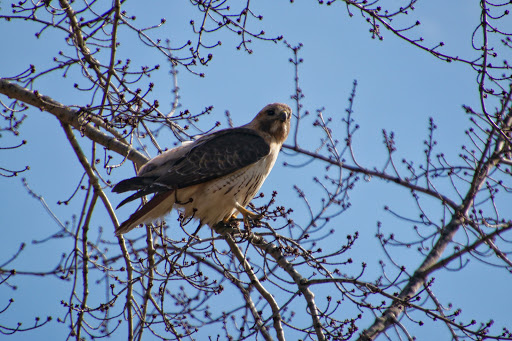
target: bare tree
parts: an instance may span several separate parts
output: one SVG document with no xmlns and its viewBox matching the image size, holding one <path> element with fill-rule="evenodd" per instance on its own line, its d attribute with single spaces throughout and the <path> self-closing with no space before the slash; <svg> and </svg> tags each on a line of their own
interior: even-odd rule
<svg viewBox="0 0 512 341">
<path fill-rule="evenodd" d="M 171 43 L 161 32 L 165 19 L 143 28 L 125 8 L 124 1 L 115 0 L 110 3 L 57 0 L 14 2 L 9 10 L 2 8 L 0 19 L 34 25 L 36 38 L 48 36 L 66 41 L 54 58 L 54 65 L 40 70 L 33 65 L 0 78 L 4 123 L 2 133 L 23 136 L 22 122 L 38 109 L 57 118 L 84 174 L 70 199 L 61 203 L 79 202 L 72 223 L 61 223 L 42 196 L 25 183 L 28 194 L 40 201 L 57 223 L 60 231 L 37 243 L 57 242 L 69 251 L 49 270 L 23 270 L 12 265 L 26 254 L 24 243 L 14 255 L 1 253 L 0 286 L 11 289 L 22 277 L 52 278 L 65 284 L 68 299 L 61 301 L 66 313 L 55 320 L 69 327 L 68 339 L 90 339 L 113 335 L 139 340 L 149 337 L 182 340 L 206 335 L 201 330 L 213 325 L 211 339 L 251 339 L 372 340 L 380 336 L 390 339 L 413 339 L 409 329 L 427 323 L 443 326 L 452 340 L 512 339 L 510 326 L 493 326 L 492 316 L 474 320 L 438 297 L 433 284 L 436 274 L 446 269 L 461 272 L 470 258 L 510 276 L 512 139 L 512 75 L 510 69 L 511 33 L 502 30 L 512 4 L 480 1 L 481 15 L 473 33 L 473 48 L 481 55 L 476 59 L 443 52 L 443 42 L 430 46 L 414 32 L 421 22 L 414 17 L 415 0 L 396 8 L 384 1 L 318 1 L 321 5 L 345 5 L 347 14 L 367 21 L 371 36 L 381 41 L 387 33 L 441 60 L 465 65 L 476 77 L 480 107 L 463 106 L 471 122 L 458 159 L 449 159 L 437 145 L 435 120 L 428 123 L 423 162 L 415 165 L 411 158 L 397 156 L 400 146 L 395 143 L 394 133 L 382 130 L 383 146 L 388 156 L 383 164 L 362 165 L 353 146 L 359 127 L 353 114 L 358 82 L 354 82 L 343 118 L 344 130 L 331 128 L 334 115 L 323 109 L 305 110 L 300 82 L 301 45 L 288 44 L 281 36 L 267 37 L 262 16 L 254 11 L 249 0 L 242 7 L 238 2 L 189 0 L 200 20 L 191 20 L 190 39 Z M 294 193 L 262 195 L 254 200 L 255 209 L 266 217 L 245 231 L 237 220 L 194 235 L 196 222 L 171 219 L 161 225 L 147 225 L 143 237 L 136 233 L 114 238 L 113 231 L 119 222 L 111 202 L 111 175 L 131 163 L 137 168 L 149 160 L 151 145 L 161 153 L 159 136 L 170 137 L 178 143 L 215 128 L 203 125 L 201 119 L 213 109 L 208 105 L 199 113 L 181 109 L 177 72 L 181 70 L 204 78 L 204 68 L 212 59 L 220 34 L 231 33 L 239 49 L 251 54 L 254 40 L 265 41 L 269 49 L 285 43 L 289 50 L 294 73 L 294 129 L 283 149 L 285 167 L 302 167 L 313 163 L 324 171 L 313 179 L 318 190 L 311 195 L 298 183 Z M 377 237 L 386 258 L 380 261 L 381 273 L 367 274 L 365 262 L 355 273 L 346 252 L 360 242 L 358 233 L 348 235 L 333 248 L 327 241 L 337 221 L 351 207 L 350 194 L 362 178 L 407 189 L 418 210 L 404 214 L 391 201 L 385 210 L 410 227 L 415 236 L 390 233 L 377 221 Z M 62 74 L 62 83 L 84 103 L 79 106 L 58 102 L 38 88 L 38 82 L 55 74 Z M 150 76 L 170 70 L 174 99 L 169 110 L 164 110 L 153 96 Z M 168 61 L 168 66 L 144 64 L 118 48 L 121 40 L 137 39 L 140 46 Z M 16 334 L 57 323 L 51 318 L 37 319 L 32 326 L 0 324 L 0 334 Z M 415 269 L 406 268 L 393 251 L 400 249 L 420 265 Z M 11 169 L 8 160 L 2 160 L 1 176 L 14 177 L 29 169 Z M 16 308 L 16 303 L 5 297 L 0 300 L 0 318 Z M 304 145 L 300 137 L 305 131 L 317 137 L 318 145 Z M 285 207 L 286 197 L 299 195 L 302 207 Z M 90 222 L 103 211 L 111 219 L 98 225 Z M 303 212 L 300 223 L 291 219 L 293 210 Z M 1 149 L 24 148 L 24 141 Z"/>
</svg>

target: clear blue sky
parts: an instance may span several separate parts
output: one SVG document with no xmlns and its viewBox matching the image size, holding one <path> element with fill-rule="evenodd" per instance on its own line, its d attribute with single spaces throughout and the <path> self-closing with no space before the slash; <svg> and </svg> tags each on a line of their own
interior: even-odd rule
<svg viewBox="0 0 512 341">
<path fill-rule="evenodd" d="M 268 36 L 282 35 L 293 45 L 303 43 L 300 76 L 301 87 L 305 95 L 304 108 L 312 112 L 323 107 L 326 114 L 339 121 L 343 116 L 354 79 L 358 82 L 354 117 L 361 128 L 355 138 L 355 148 L 360 163 L 368 167 L 381 166 L 386 157 L 381 130 L 395 131 L 399 154 L 420 163 L 423 159 L 423 141 L 427 136 L 428 118 L 433 116 L 438 127 L 437 136 L 439 147 L 449 157 L 455 160 L 465 139 L 464 131 L 469 122 L 462 108 L 463 104 L 478 107 L 476 74 L 466 65 L 444 62 L 384 31 L 384 41 L 373 40 L 364 19 L 355 11 L 351 19 L 342 5 L 320 6 L 314 1 L 267 1 L 252 2 L 254 12 L 264 14 L 263 24 Z M 48 237 L 60 229 L 39 202 L 28 195 L 20 180 L 24 176 L 33 190 L 40 194 L 62 222 L 72 220 L 69 207 L 58 206 L 56 201 L 68 199 L 81 176 L 82 169 L 67 142 L 58 121 L 49 114 L 31 108 L 21 130 L 21 137 L 29 142 L 22 149 L 1 152 L 0 167 L 19 169 L 29 164 L 31 170 L 15 178 L 0 178 L 0 188 L 3 198 L 0 207 L 0 226 L 3 236 L 0 241 L 0 264 L 14 253 L 21 243 Z M 224 44 L 213 51 L 214 59 L 204 71 L 207 77 L 201 79 L 180 68 L 178 76 L 182 108 L 197 112 L 207 106 L 214 105 L 213 116 L 202 121 L 206 129 L 217 119 L 225 126 L 224 111 L 229 110 L 235 125 L 245 124 L 268 102 L 286 102 L 294 108 L 290 95 L 294 92 L 292 64 L 287 61 L 291 54 L 282 43 L 253 41 L 251 55 L 235 49 L 238 37 L 224 33 L 218 37 Z M 383 221 L 383 231 L 407 238 L 411 225 L 394 218 L 382 210 L 385 204 L 406 215 L 417 215 L 408 192 L 392 184 L 373 179 L 369 182 L 361 181 L 351 193 L 351 209 L 331 222 L 338 238 L 343 239 L 348 234 L 358 230 L 362 239 L 347 256 L 354 259 L 353 272 L 357 274 L 363 261 L 369 264 L 366 280 L 374 280 L 379 272 L 378 261 L 384 257 L 375 238 L 377 221 Z M 497 269 L 485 267 L 473 261 L 461 273 L 437 272 L 434 289 L 445 303 L 452 302 L 463 309 L 466 319 L 494 318 L 497 328 L 510 324 L 512 298 L 505 295 L 512 282 Z M 18 291 L 0 285 L 0 311 L 10 297 L 15 298 L 15 306 L 0 316 L 0 324 L 13 325 L 18 321 L 29 327 L 34 316 L 53 315 L 52 327 L 15 335 L 11 340 L 62 338 L 69 331 L 54 320 L 65 313 L 59 302 L 67 298 L 69 290 L 64 283 L 48 279 L 20 277 L 12 281 L 18 286 Z M 393 24 L 413 24 L 418 18 L 423 24 L 414 31 L 431 45 L 444 41 L 444 51 L 472 59 L 478 55 L 471 47 L 471 34 L 480 16 L 477 2 L 457 1 L 421 1 L 411 16 Z M 0 77 L 10 76 L 32 64 L 41 70 L 52 63 L 52 59 L 63 46 L 62 35 L 49 33 L 39 40 L 34 37 L 38 25 L 0 20 L 0 46 L 4 47 L 0 60 Z M 143 6 L 134 1 L 126 3 L 126 11 L 136 14 L 140 23 L 156 23 L 161 16 L 168 20 L 159 34 L 177 43 L 186 41 L 190 32 L 189 21 L 195 10 L 186 2 L 148 1 Z M 303 169 L 284 168 L 282 162 L 296 163 L 295 159 L 282 155 L 262 190 L 268 194 L 276 188 L 284 205 L 296 208 L 293 220 L 301 221 L 301 204 L 292 188 L 297 181 L 312 198 L 318 189 L 311 182 L 319 168 L 309 166 Z M 172 81 L 161 54 L 147 55 L 134 38 L 121 40 L 120 54 L 138 64 L 162 64 L 162 72 L 150 80 L 157 85 L 152 97 L 159 100 L 162 111 L 170 107 Z M 64 253 L 70 253 L 72 245 L 55 243 L 42 245 L 29 244 L 15 266 L 18 271 L 50 269 Z M 67 105 L 85 105 L 87 99 L 71 89 L 74 81 L 72 74 L 65 79 L 58 73 L 35 85 L 37 90 Z M 446 328 L 412 327 L 409 331 L 420 340 L 450 338 Z M 393 255 L 411 270 L 422 260 L 404 252 Z M 300 137 L 302 147 L 316 146 L 319 135 L 314 132 Z M 111 175 L 113 183 L 133 174 L 133 168 L 127 166 Z M 94 217 L 93 225 L 114 230 L 104 213 Z M 19 140 L 3 132 L 0 146 L 12 145 Z M 0 4 L 2 14 L 10 10 L 10 5 L 5 1 Z M 171 147 L 174 141 L 159 139 L 160 145 Z M 120 220 L 134 207 L 119 210 Z M 343 129 L 341 122 L 335 122 L 334 128 Z M 474 299 L 483 293 L 485 289 L 486 299 Z M 113 202 L 118 203 L 122 198 L 111 196 Z M 323 243 L 335 243 L 335 237 Z"/>
</svg>

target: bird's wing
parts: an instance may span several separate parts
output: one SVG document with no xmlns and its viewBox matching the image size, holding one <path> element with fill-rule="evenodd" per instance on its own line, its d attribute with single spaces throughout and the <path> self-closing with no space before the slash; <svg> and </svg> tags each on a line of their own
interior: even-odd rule
<svg viewBox="0 0 512 341">
<path fill-rule="evenodd" d="M 184 157 L 176 161 L 166 174 L 156 179 L 155 184 L 166 186 L 170 189 L 178 189 L 206 182 L 234 172 L 254 163 L 269 154 L 270 147 L 261 136 L 252 129 L 242 128 L 235 128 L 220 131 L 203 143 L 198 144 Z"/>
<path fill-rule="evenodd" d="M 246 128 L 234 128 L 219 131 L 203 137 L 191 144 L 187 145 L 187 152 L 177 158 L 172 158 L 173 154 L 171 152 L 169 160 L 160 160 L 159 165 L 154 165 L 147 174 L 122 181 L 114 187 L 113 191 L 119 193 L 131 190 L 140 190 L 122 202 L 123 204 L 144 195 L 178 189 L 206 182 L 229 174 L 254 163 L 269 154 L 270 146 L 259 134 L 252 129 Z"/>
</svg>

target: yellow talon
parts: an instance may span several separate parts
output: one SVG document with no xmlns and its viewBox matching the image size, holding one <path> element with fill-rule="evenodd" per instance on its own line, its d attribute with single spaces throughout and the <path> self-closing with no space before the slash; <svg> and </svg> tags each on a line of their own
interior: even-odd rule
<svg viewBox="0 0 512 341">
<path fill-rule="evenodd" d="M 227 217 L 222 220 L 223 223 L 226 224 L 230 221 L 237 218 L 237 214 L 232 214 L 232 215 Z"/>
<path fill-rule="evenodd" d="M 237 203 L 236 204 L 236 209 L 242 214 L 243 218 L 244 225 L 246 229 L 250 228 L 249 219 L 249 218 L 253 220 L 258 220 L 262 218 L 264 216 L 261 214 L 257 214 L 248 210 L 244 207 Z"/>
</svg>

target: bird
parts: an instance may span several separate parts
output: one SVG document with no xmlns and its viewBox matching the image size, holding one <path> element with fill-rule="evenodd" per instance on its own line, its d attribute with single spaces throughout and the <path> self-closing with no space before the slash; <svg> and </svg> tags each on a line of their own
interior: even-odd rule
<svg viewBox="0 0 512 341">
<path fill-rule="evenodd" d="M 200 226 L 207 225 L 211 227 L 220 222 L 226 223 L 240 213 L 243 217 L 244 226 L 248 227 L 249 219 L 262 218 L 246 207 L 260 189 L 274 165 L 281 148 L 289 133 L 292 110 L 288 105 L 281 103 L 273 103 L 267 105 L 248 123 L 239 127 L 229 128 L 204 135 L 193 141 L 188 141 L 155 157 L 142 166 L 135 177 L 120 181 L 111 190 L 116 193 L 137 191 L 121 202 L 117 208 L 129 202 L 150 194 L 155 194 L 149 201 L 137 210 L 125 221 L 116 228 L 115 233 L 118 237 L 141 225 L 160 220 L 174 208 L 178 209 L 186 219 L 199 219 Z"/>
</svg>

